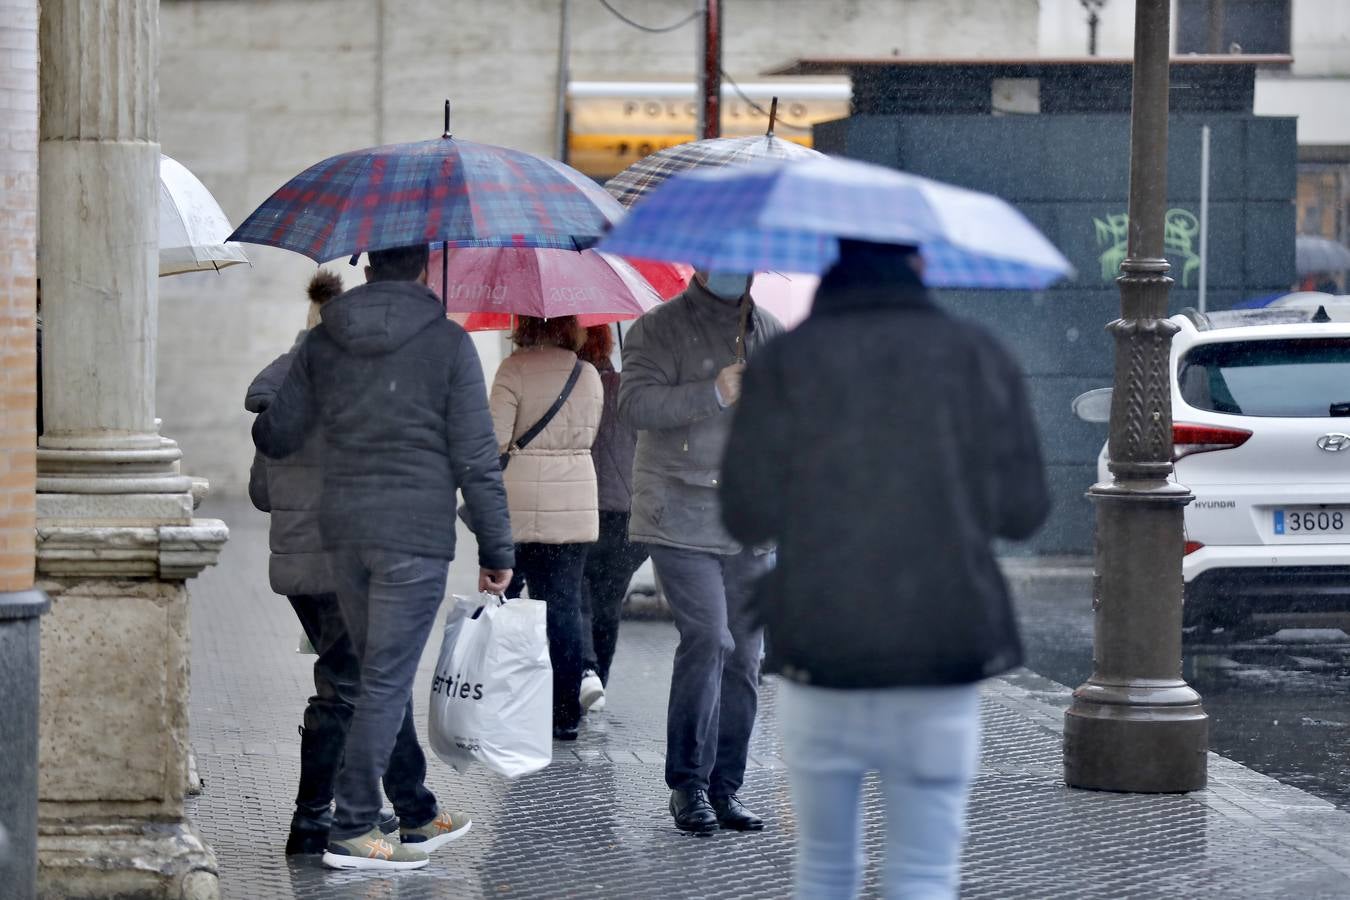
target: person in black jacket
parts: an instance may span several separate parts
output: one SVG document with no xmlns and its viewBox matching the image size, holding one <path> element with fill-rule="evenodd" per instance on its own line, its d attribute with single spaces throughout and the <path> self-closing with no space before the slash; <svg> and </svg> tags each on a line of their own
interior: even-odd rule
<svg viewBox="0 0 1350 900">
<path fill-rule="evenodd" d="M 315 692 L 307 701 L 300 733 L 300 779 L 285 854 L 321 854 L 326 850 L 332 819 L 333 788 L 357 691 L 360 663 L 352 646 L 334 591 L 332 572 L 319 530 L 318 518 L 322 481 L 323 438 L 320 427 L 312 429 L 300 451 L 278 461 L 256 453 L 250 472 L 249 497 L 258 510 L 269 513 L 269 582 L 274 591 L 287 597 L 315 654 L 313 669 Z M 293 347 L 264 368 L 253 380 L 246 395 L 245 409 L 256 414 L 268 408 L 308 330 L 318 324 L 322 305 L 342 294 L 342 281 L 334 274 L 321 270 L 310 279 L 307 292 L 311 302 L 306 330 L 300 332 Z M 406 796 L 413 805 L 429 796 L 421 789 L 426 773 L 425 759 L 415 740 L 400 732 L 402 751 L 396 749 L 385 777 L 388 796 Z M 380 828 L 388 834 L 398 829 L 397 817 L 382 810 Z"/>
<path fill-rule="evenodd" d="M 649 555 L 644 545 L 630 541 L 628 533 L 632 500 L 632 472 L 638 433 L 618 416 L 619 374 L 612 365 L 613 335 L 610 324 L 589 327 L 587 339 L 578 356 L 598 369 L 603 387 L 604 405 L 601 421 L 591 453 L 597 477 L 599 516 L 599 540 L 590 547 L 585 563 L 582 602 L 584 671 L 580 686 L 580 702 L 589 713 L 605 709 L 605 691 L 617 645 L 622 606 L 632 578 Z"/>
<path fill-rule="evenodd" d="M 386 775 L 400 730 L 416 744 L 411 693 L 417 666 L 441 601 L 455 545 L 455 494 L 460 489 L 477 526 L 481 589 L 500 593 L 509 583 L 514 560 L 510 523 L 481 367 L 469 335 L 446 318 L 440 300 L 425 286 L 426 246 L 370 252 L 366 283 L 323 305 L 320 324 L 307 334 L 270 406 L 256 418 L 252 432 L 257 449 L 270 458 L 282 458 L 300 450 L 316 425 L 324 433 L 323 485 L 318 519 L 324 547 L 331 552 L 337 595 L 352 643 L 361 661 L 359 690 L 335 787 L 336 808 L 324 863 L 334 868 L 401 869 L 426 866 L 427 852 L 467 832 L 470 822 L 464 814 L 440 810 L 423 786 L 421 797 L 390 797 L 400 818 L 401 841 L 386 840 L 378 827 L 381 777 Z"/>
<path fill-rule="evenodd" d="M 982 328 L 946 314 L 933 303 L 921 280 L 922 261 L 915 249 L 841 240 L 841 257 L 821 282 L 810 318 L 797 330 L 773 341 L 749 364 L 722 471 L 722 511 L 729 533 L 746 544 L 777 542 L 778 566 L 759 583 L 755 601 L 768 630 L 768 670 L 781 674 L 780 718 L 798 825 L 797 884 L 801 897 L 855 897 L 860 884 L 859 789 L 865 772 L 879 771 L 887 806 L 886 896 L 956 897 L 965 802 L 978 757 L 978 682 L 1019 665 L 1022 654 L 1010 598 L 991 546 L 995 538 L 1026 539 L 1043 523 L 1050 505 L 1035 427 L 1017 363 Z"/>
</svg>

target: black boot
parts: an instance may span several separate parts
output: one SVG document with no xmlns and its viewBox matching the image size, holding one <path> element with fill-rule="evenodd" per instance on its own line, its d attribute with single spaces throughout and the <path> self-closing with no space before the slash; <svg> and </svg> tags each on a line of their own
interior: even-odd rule
<svg viewBox="0 0 1350 900">
<path fill-rule="evenodd" d="M 676 790 L 671 793 L 670 810 L 677 828 L 690 833 L 708 835 L 718 830 L 719 826 L 717 814 L 710 803 L 707 792 L 703 790 L 686 791 Z"/>
<path fill-rule="evenodd" d="M 350 711 L 337 705 L 312 703 L 306 708 L 301 735 L 301 772 L 294 813 L 285 851 L 287 855 L 324 853 L 332 820 L 332 804 L 336 773 L 343 754 Z"/>
</svg>

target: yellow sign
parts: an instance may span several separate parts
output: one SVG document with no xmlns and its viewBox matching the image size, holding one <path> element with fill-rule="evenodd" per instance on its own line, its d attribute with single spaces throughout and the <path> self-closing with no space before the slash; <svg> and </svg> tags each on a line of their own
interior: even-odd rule
<svg viewBox="0 0 1350 900">
<path fill-rule="evenodd" d="M 699 110 L 689 83 L 573 83 L 569 96 L 569 164 L 594 178 L 607 179 L 652 152 L 694 140 Z M 798 85 L 777 83 L 743 85 L 744 97 L 724 83 L 722 102 L 722 135 L 732 137 L 763 135 L 768 127 L 767 113 L 773 96 L 780 97 L 774 136 L 808 147 L 812 146 L 811 125 L 849 115 L 851 91 L 849 84 L 811 82 Z"/>
<path fill-rule="evenodd" d="M 651 153 L 695 140 L 695 134 L 578 134 L 572 133 L 568 141 L 569 164 L 584 173 L 596 178 L 609 178 Z M 810 135 L 790 135 L 776 134 L 778 138 L 809 147 L 813 146 Z"/>
</svg>

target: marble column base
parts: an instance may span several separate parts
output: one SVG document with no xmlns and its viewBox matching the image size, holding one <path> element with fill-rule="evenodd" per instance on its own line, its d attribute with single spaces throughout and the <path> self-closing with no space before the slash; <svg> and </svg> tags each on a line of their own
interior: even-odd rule
<svg viewBox="0 0 1350 900">
<path fill-rule="evenodd" d="M 51 598 L 51 611 L 42 621 L 39 723 L 38 893 L 41 898 L 161 898 L 214 900 L 219 894 L 215 857 L 184 817 L 183 799 L 190 781 L 189 744 L 190 637 L 188 580 L 215 561 L 229 534 L 223 521 L 187 519 L 187 525 L 57 525 L 40 515 L 38 525 L 38 587 Z M 133 506 L 145 509 L 144 501 L 123 494 Z"/>
<path fill-rule="evenodd" d="M 192 492 L 192 480 L 180 472 L 181 451 L 175 442 L 156 433 L 112 437 L 93 435 L 42 435 L 37 452 L 38 475 L 36 488 L 39 494 L 86 495 L 111 501 L 118 495 L 174 495 Z"/>
<path fill-rule="evenodd" d="M 80 900 L 115 897 L 122 900 L 216 900 L 220 897 L 218 867 L 214 854 L 189 823 L 182 819 L 168 822 L 124 821 L 84 822 L 73 824 L 43 820 L 39 826 L 38 899 L 43 900 Z"/>
<path fill-rule="evenodd" d="M 39 576 L 68 577 L 156 578 L 181 581 L 196 577 L 203 569 L 216 563 L 221 549 L 228 539 L 228 527 L 220 520 L 191 518 L 191 495 L 180 495 L 179 500 L 186 505 L 187 523 L 180 525 L 93 525 L 61 524 L 62 518 L 45 516 L 43 508 L 50 497 L 38 496 L 39 512 L 37 534 L 37 568 Z M 92 498 L 86 497 L 72 499 L 87 501 Z"/>
</svg>

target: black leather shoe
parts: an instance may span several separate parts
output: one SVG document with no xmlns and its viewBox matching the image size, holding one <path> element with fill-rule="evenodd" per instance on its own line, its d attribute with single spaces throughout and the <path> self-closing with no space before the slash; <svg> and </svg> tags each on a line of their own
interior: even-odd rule
<svg viewBox="0 0 1350 900">
<path fill-rule="evenodd" d="M 707 792 L 703 790 L 684 791 L 676 790 L 671 793 L 670 810 L 677 828 L 683 831 L 695 834 L 708 835 L 718 830 L 719 826 L 717 814 L 709 801 Z"/>
<path fill-rule="evenodd" d="M 575 725 L 571 726 L 553 725 L 553 736 L 555 740 L 564 741 L 577 741 L 579 734 L 579 728 Z"/>
<path fill-rule="evenodd" d="M 764 821 L 745 807 L 735 794 L 725 797 L 713 797 L 711 802 L 716 814 L 717 820 L 721 828 L 739 831 L 759 831 L 764 829 Z"/>
</svg>

